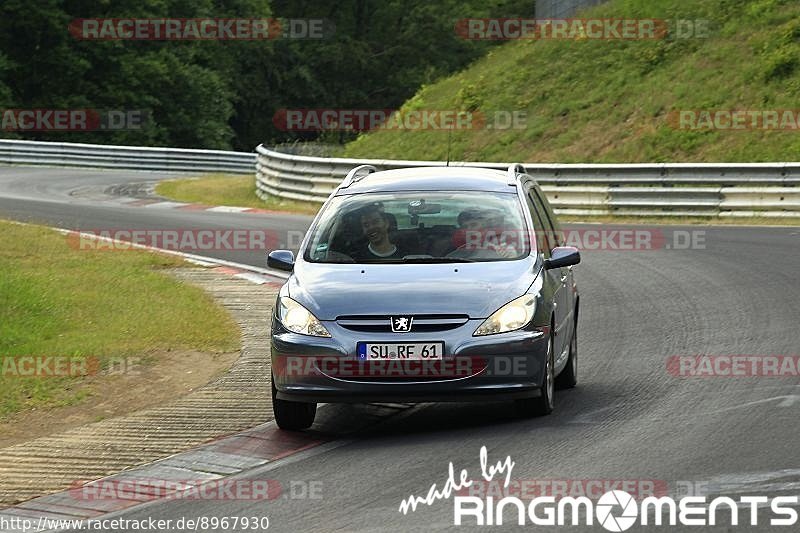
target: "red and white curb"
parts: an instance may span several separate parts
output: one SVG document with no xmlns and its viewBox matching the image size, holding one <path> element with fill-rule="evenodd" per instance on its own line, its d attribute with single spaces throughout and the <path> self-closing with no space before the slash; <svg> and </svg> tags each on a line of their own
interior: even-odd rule
<svg viewBox="0 0 800 533">
<path fill-rule="evenodd" d="M 280 287 L 289 276 L 287 273 L 275 270 L 249 265 L 172 250 L 167 250 L 150 246 L 113 239 L 99 235 L 61 228 L 53 228 L 63 235 L 118 244 L 123 244 L 128 247 L 180 257 L 192 264 L 205 267 L 212 267 L 214 271 L 248 281 L 255 284 L 267 284 Z M 24 225 L 25 223 L 18 223 Z"/>
<path fill-rule="evenodd" d="M 213 441 L 194 449 L 130 470 L 104 478 L 85 482 L 77 481 L 67 490 L 33 499 L 0 511 L 0 522 L 13 524 L 15 519 L 27 519 L 32 526 L 26 531 L 44 531 L 53 529 L 54 521 L 90 519 L 157 500 L 226 499 L 255 499 L 273 500 L 280 497 L 284 489 L 277 479 L 243 481 L 229 480 L 232 476 L 287 457 L 330 441 L 331 437 L 281 431 L 271 422 L 249 430 Z M 5 528 L 2 533 L 22 530 L 15 528 Z"/>
<path fill-rule="evenodd" d="M 152 209 L 173 209 L 193 211 L 203 211 L 221 213 L 269 214 L 287 214 L 279 211 L 265 209 L 230 206 L 210 206 L 202 204 L 187 203 L 149 198 L 142 199 L 132 198 L 124 198 L 116 201 L 120 204 L 131 207 L 140 207 Z"/>
<path fill-rule="evenodd" d="M 349 412 L 332 413 L 328 418 L 329 425 L 336 428 L 335 434 L 322 431 L 289 432 L 280 430 L 272 421 L 238 433 L 220 438 L 190 450 L 129 470 L 100 479 L 74 482 L 72 487 L 60 492 L 40 497 L 0 510 L 0 522 L 26 518 L 32 526 L 24 531 L 36 532 L 60 529 L 52 526 L 54 520 L 82 520 L 113 517 L 130 508 L 170 500 L 276 500 L 289 497 L 285 486 L 272 470 L 284 462 L 302 458 L 307 454 L 323 453 L 352 442 L 352 435 L 375 427 L 384 422 L 410 415 L 413 404 L 367 404 L 356 418 Z M 0 533 L 19 533 L 22 528 L 2 529 Z"/>
</svg>

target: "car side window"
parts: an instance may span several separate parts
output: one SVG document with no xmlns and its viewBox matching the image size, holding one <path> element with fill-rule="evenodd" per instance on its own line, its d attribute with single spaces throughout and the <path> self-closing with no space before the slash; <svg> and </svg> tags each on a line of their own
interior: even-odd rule
<svg viewBox="0 0 800 533">
<path fill-rule="evenodd" d="M 540 250 L 544 255 L 545 259 L 550 258 L 551 247 L 548 236 L 551 231 L 550 226 L 545 222 L 540 208 L 534 198 L 531 187 L 526 187 L 526 200 L 535 225 L 534 229 L 538 246 Z"/>
<path fill-rule="evenodd" d="M 534 203 L 539 206 L 544 210 L 544 216 L 548 219 L 550 228 L 553 230 L 551 241 L 552 247 L 560 246 L 564 246 L 564 234 L 555 216 L 555 214 L 541 189 L 533 185 L 529 191 L 535 195 Z"/>
</svg>

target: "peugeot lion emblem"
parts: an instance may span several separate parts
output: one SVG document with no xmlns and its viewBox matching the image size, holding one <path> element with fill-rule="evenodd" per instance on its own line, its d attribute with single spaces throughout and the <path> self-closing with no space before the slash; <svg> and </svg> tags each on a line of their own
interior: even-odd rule
<svg viewBox="0 0 800 533">
<path fill-rule="evenodd" d="M 401 333 L 410 332 L 413 320 L 413 316 L 394 316 L 390 318 L 391 328 L 392 332 L 397 333 Z"/>
</svg>

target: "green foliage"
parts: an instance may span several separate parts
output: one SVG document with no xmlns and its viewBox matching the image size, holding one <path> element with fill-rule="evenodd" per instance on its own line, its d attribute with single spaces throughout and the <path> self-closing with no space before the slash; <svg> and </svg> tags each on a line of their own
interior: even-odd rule
<svg viewBox="0 0 800 533">
<path fill-rule="evenodd" d="M 483 106 L 484 99 L 479 90 L 475 84 L 469 84 L 458 89 L 456 101 L 459 108 L 461 110 L 470 112 L 479 110 Z M 484 80 L 480 79 L 479 83 Z"/>
<path fill-rule="evenodd" d="M 464 70 L 431 84 L 414 97 L 416 107 L 431 109 L 471 108 L 476 106 L 490 118 L 496 110 L 525 112 L 527 124 L 521 129 L 483 129 L 452 132 L 452 159 L 479 161 L 606 162 L 679 161 L 796 161 L 800 140 L 798 131 L 693 131 L 674 128 L 669 119 L 679 110 L 770 110 L 796 109 L 800 85 L 800 2 L 788 0 L 612 0 L 579 16 L 603 18 L 653 18 L 671 21 L 669 38 L 658 40 L 628 41 L 576 40 L 528 40 L 507 43 L 493 50 Z M 366 133 L 346 146 L 345 157 L 416 159 L 443 159 L 448 142 L 447 132 L 405 130 Z M 674 20 L 709 20 L 707 38 L 679 38 Z"/>
<path fill-rule="evenodd" d="M 3 135 L 45 140 L 252 150 L 256 143 L 315 138 L 316 133 L 290 134 L 276 129 L 271 119 L 280 108 L 397 108 L 421 87 L 466 66 L 495 44 L 464 41 L 454 31 L 455 19 L 471 17 L 533 15 L 533 0 L 446 0 L 434 3 L 423 0 L 344 0 L 333 3 L 321 0 L 17 0 L 4 0 L 0 6 L 0 103 L 6 108 L 145 110 L 151 114 L 146 128 L 123 131 L 24 133 L 3 132 Z M 78 40 L 68 32 L 69 22 L 79 18 L 132 18 L 136 17 L 302 18 L 323 18 L 334 24 L 335 32 L 323 39 L 284 39 L 249 41 L 118 41 Z M 326 141 L 342 142 L 350 137 L 339 134 L 326 136 Z"/>
</svg>

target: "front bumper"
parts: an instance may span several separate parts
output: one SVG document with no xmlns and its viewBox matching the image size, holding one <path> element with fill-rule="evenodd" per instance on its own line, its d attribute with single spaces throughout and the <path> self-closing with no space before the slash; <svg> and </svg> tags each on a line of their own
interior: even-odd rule
<svg viewBox="0 0 800 533">
<path fill-rule="evenodd" d="M 374 402 L 462 402 L 521 399 L 540 396 L 547 352 L 549 328 L 529 326 L 518 331 L 482 337 L 472 337 L 473 333 L 483 320 L 471 320 L 455 329 L 426 333 L 369 333 L 349 330 L 332 321 L 322 322 L 331 334 L 331 338 L 312 337 L 289 332 L 273 317 L 271 342 L 273 378 L 278 399 L 305 402 L 349 403 Z M 433 342 L 444 341 L 445 355 L 441 363 L 397 361 L 387 361 L 379 364 L 359 361 L 356 352 L 357 342 Z"/>
</svg>

